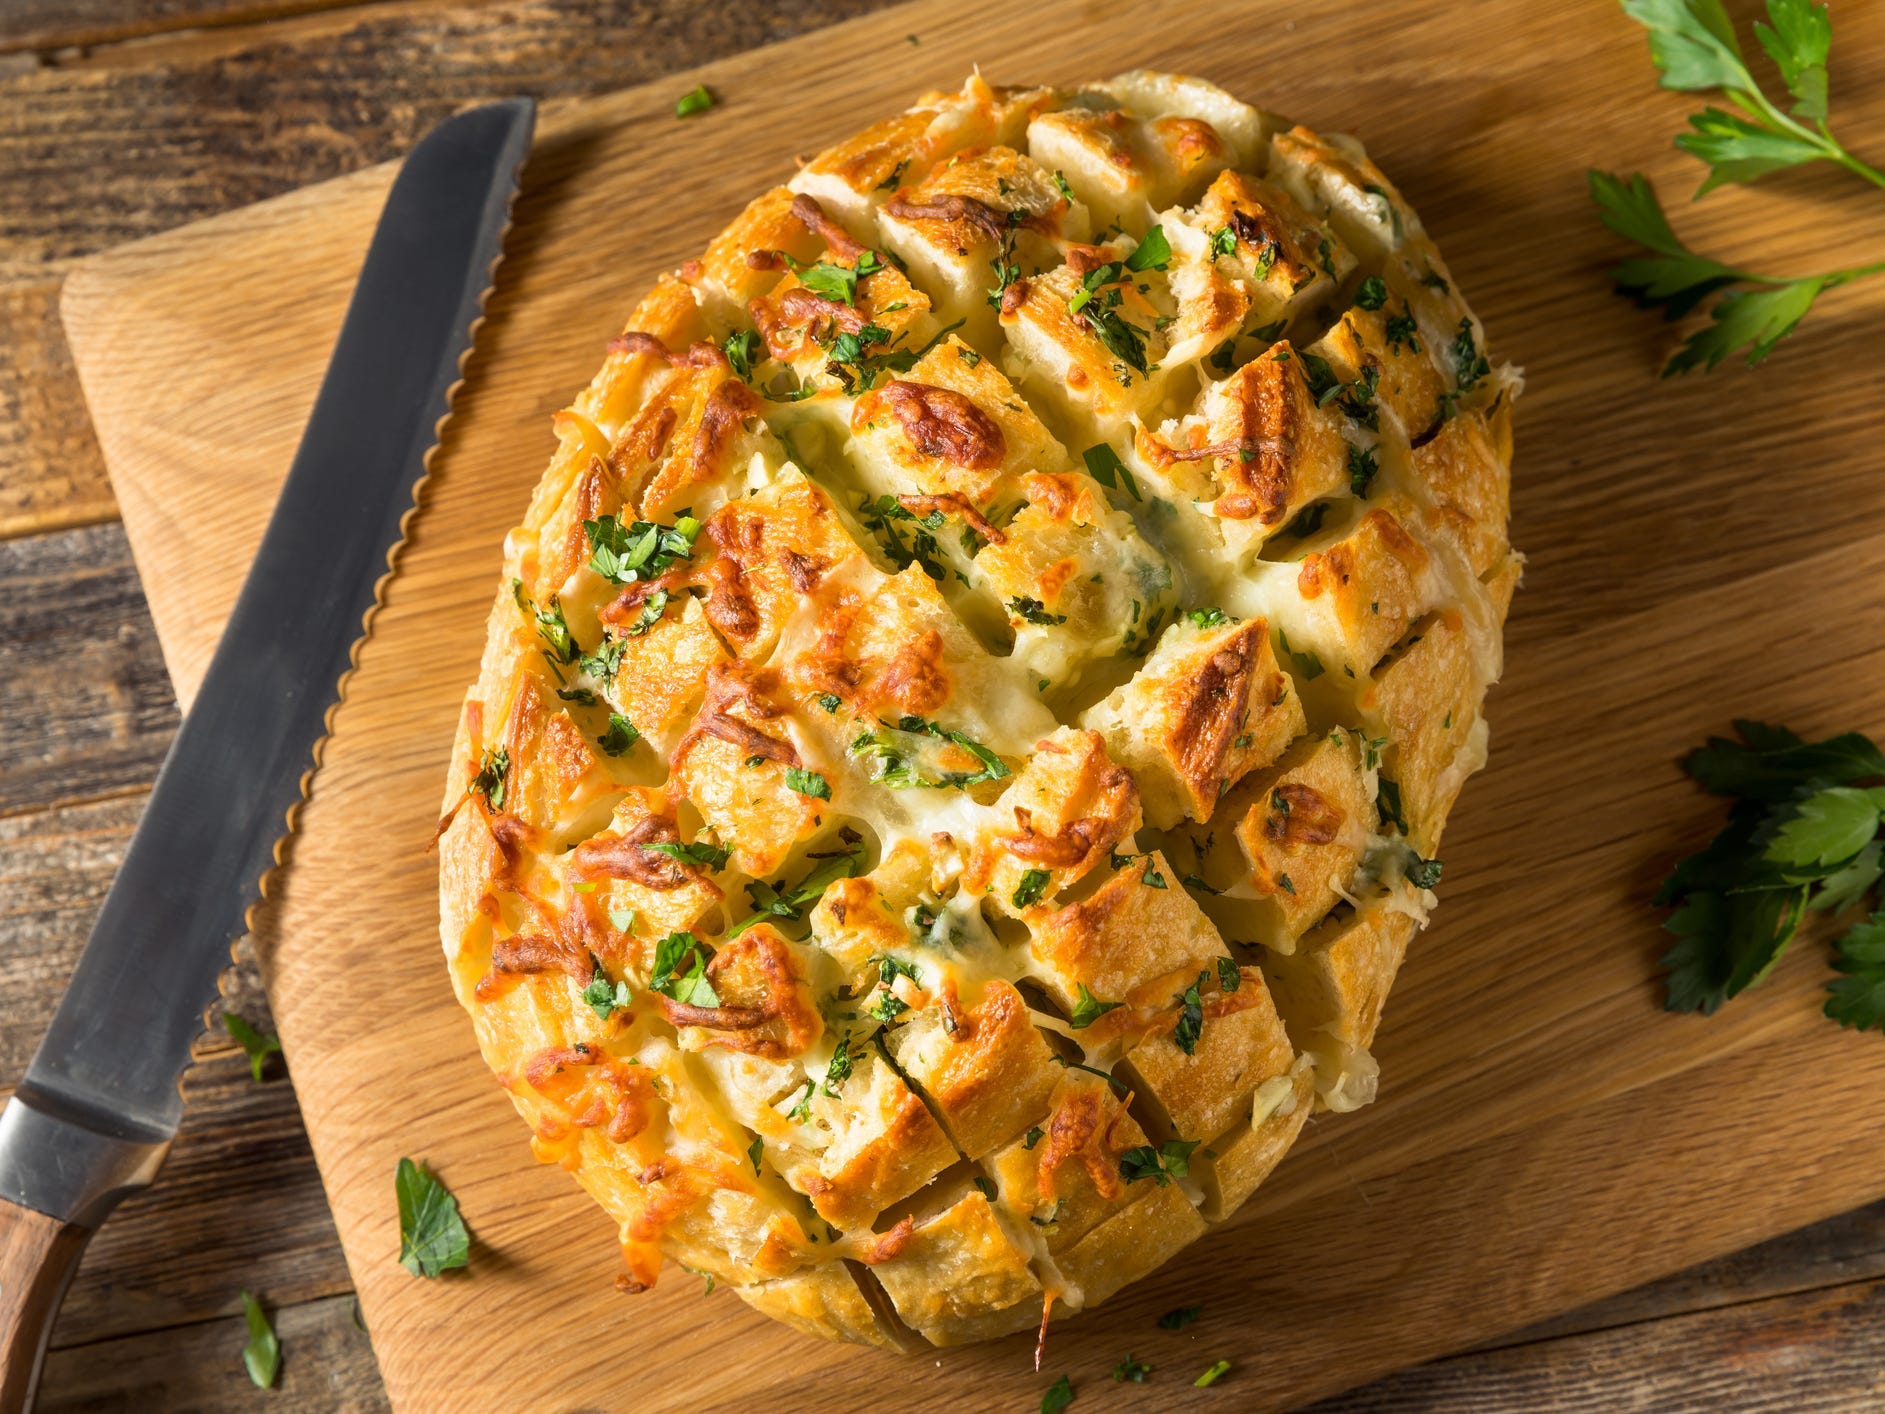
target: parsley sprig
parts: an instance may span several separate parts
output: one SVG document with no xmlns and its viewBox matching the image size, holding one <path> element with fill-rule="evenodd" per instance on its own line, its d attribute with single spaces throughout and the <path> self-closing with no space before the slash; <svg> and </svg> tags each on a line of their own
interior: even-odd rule
<svg viewBox="0 0 1885 1414">
<path fill-rule="evenodd" d="M 1879 839 L 1885 804 L 1885 756 L 1869 738 L 1854 732 L 1811 743 L 1784 728 L 1737 720 L 1737 739 L 1715 738 L 1683 760 L 1684 769 L 1709 792 L 1734 798 L 1727 825 L 1705 849 L 1680 861 L 1658 893 L 1656 902 L 1676 909 L 1664 927 L 1679 940 L 1663 957 L 1668 1010 L 1712 1013 L 1724 1002 L 1763 979 L 1778 962 L 1808 911 L 1842 912 L 1865 899 L 1885 876 L 1885 843 Z M 1885 906 L 1875 899 L 1872 914 L 1833 942 L 1833 968 L 1842 975 L 1829 984 L 1824 1014 L 1847 1027 L 1885 1030 Z"/>
<path fill-rule="evenodd" d="M 1708 165 L 1697 198 L 1724 184 L 1749 182 L 1778 170 L 1826 160 L 1881 188 L 1885 175 L 1848 152 L 1828 128 L 1828 61 L 1832 31 L 1827 6 L 1810 0 L 1766 0 L 1770 24 L 1754 24 L 1756 38 L 1777 66 L 1792 102 L 1790 110 L 1773 101 L 1752 75 L 1721 0 L 1623 0 L 1624 12 L 1649 29 L 1651 55 L 1662 75 L 1662 86 L 1680 91 L 1719 92 L 1738 112 L 1710 106 L 1689 117 L 1690 129 L 1677 137 L 1676 146 Z M 1707 325 L 1690 335 L 1663 368 L 1665 376 L 1714 367 L 1730 355 L 1746 350 L 1748 364 L 1760 363 L 1799 324 L 1821 293 L 1885 270 L 1885 261 L 1798 277 L 1768 275 L 1735 267 L 1690 251 L 1673 231 L 1650 183 L 1639 173 L 1628 178 L 1592 169 L 1589 190 L 1607 228 L 1653 252 L 1628 261 L 1611 272 L 1619 290 L 1644 307 L 1662 307 L 1666 320 L 1678 320 L 1719 292 Z"/>
</svg>

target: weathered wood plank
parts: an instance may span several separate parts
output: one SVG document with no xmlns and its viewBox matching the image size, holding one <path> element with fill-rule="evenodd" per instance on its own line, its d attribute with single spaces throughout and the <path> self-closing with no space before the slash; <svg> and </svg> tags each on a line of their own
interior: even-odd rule
<svg viewBox="0 0 1885 1414">
<path fill-rule="evenodd" d="M 59 281 L 42 279 L 0 286 L 0 538 L 106 520 L 115 516 L 115 503 L 57 314 Z"/>
<path fill-rule="evenodd" d="M 1885 1203 L 1879 1201 L 1571 1312 L 1486 1344 L 1483 1349 L 1528 1345 L 1547 1340 L 1867 1280 L 1885 1278 Z"/>
<path fill-rule="evenodd" d="M 609 0 L 593 5 L 541 0 L 503 5 L 389 2 L 310 14 L 254 28 L 212 29 L 106 49 L 0 79 L 0 210 L 7 213 L 0 243 L 0 275 L 44 279 L 50 264 L 377 162 L 406 150 L 432 124 L 469 102 L 514 92 L 548 98 L 601 92 L 653 80 L 680 69 L 881 7 L 886 0 L 826 0 L 785 8 L 754 0 L 700 6 L 680 0 Z"/>
<path fill-rule="evenodd" d="M 1885 1395 L 1885 1368 L 1878 1355 L 1885 1342 L 1885 1282 L 1867 1281 L 1552 1341 L 1440 1360 L 1315 1405 L 1307 1414 L 1574 1414 L 1609 1414 L 1629 1410 L 1702 1410 L 1757 1414 L 1877 1409 Z"/>
<path fill-rule="evenodd" d="M 0 814 L 147 786 L 154 777 L 178 720 L 174 696 L 123 530 L 115 523 L 0 543 L 0 789 Z"/>
<path fill-rule="evenodd" d="M 186 1121 L 156 1187 L 122 1207 L 89 1248 L 62 1312 L 54 1344 L 65 1345 L 239 1311 L 239 1289 L 264 1287 L 286 1302 L 347 1291 L 348 1276 L 286 1071 L 279 1057 L 271 1059 L 260 1086 L 219 1022 L 198 1046 L 199 1061 L 185 1077 Z M 65 985 L 144 801 L 141 795 L 0 819 L 0 1093 L 16 1083 Z M 225 998 L 214 1010 L 234 1009 L 265 1031 L 274 1029 L 247 944 L 225 979 Z"/>
<path fill-rule="evenodd" d="M 286 1304 L 345 1293 L 352 1289 L 290 1081 L 281 1077 L 257 1086 L 244 1055 L 224 1040 L 185 1077 L 186 1119 L 155 1186 L 125 1203 L 93 1240 L 68 1295 L 52 1340 L 60 1348 L 181 1323 L 240 1313 L 239 1292 L 245 1288 Z M 394 1202 L 391 1173 L 387 1173 L 384 1199 Z"/>
<path fill-rule="evenodd" d="M 178 30 L 215 25 L 253 24 L 313 10 L 339 8 L 363 0 L 11 0 L 0 12 L 0 54 L 24 51 L 45 51 L 76 46 L 92 46 Z"/>
<path fill-rule="evenodd" d="M 259 1410 L 322 1411 L 326 1414 L 375 1414 L 388 1408 L 367 1334 L 354 1323 L 352 1298 L 343 1296 L 303 1304 L 276 1306 L 275 1293 L 264 1285 L 254 1293 L 271 1313 L 283 1349 L 280 1382 L 266 1395 L 252 1387 L 240 1355 L 247 1334 L 240 1316 L 52 1352 L 48 1359 L 38 1409 L 43 1414 L 101 1414 L 105 1411 L 146 1414 L 255 1414 Z"/>
</svg>

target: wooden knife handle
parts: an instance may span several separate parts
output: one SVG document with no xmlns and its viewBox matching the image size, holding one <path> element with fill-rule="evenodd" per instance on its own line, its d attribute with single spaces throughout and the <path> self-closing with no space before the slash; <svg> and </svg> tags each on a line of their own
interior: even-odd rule
<svg viewBox="0 0 1885 1414">
<path fill-rule="evenodd" d="M 0 1414 L 17 1414 L 29 1407 L 41 1362 L 61 1300 L 91 1234 L 90 1230 L 0 1199 Z"/>
</svg>

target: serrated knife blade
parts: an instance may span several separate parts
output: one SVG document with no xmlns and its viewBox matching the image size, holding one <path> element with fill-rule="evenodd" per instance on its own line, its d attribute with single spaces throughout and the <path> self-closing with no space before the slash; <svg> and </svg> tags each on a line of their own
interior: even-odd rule
<svg viewBox="0 0 1885 1414">
<path fill-rule="evenodd" d="M 488 292 L 534 125 L 534 103 L 520 98 L 473 108 L 440 124 L 409 153 L 389 193 L 309 421 L 254 561 L 190 712 L 178 732 L 57 1013 L 0 1122 L 0 1411 L 26 1405 L 51 1317 L 85 1236 L 126 1192 L 150 1181 L 183 1115 L 179 1083 L 208 1006 L 314 763 L 317 747 L 443 423 Z M 37 1213 L 55 1232 L 79 1229 L 63 1274 L 41 1272 L 59 1238 L 23 1270 Z M 45 1330 L 29 1331 L 37 1289 Z"/>
</svg>

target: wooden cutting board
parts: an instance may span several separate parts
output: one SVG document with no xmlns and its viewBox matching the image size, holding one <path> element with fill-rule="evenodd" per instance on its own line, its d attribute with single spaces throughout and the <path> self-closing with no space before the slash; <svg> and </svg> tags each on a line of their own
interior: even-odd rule
<svg viewBox="0 0 1885 1414">
<path fill-rule="evenodd" d="M 1766 985 L 1711 1020 L 1662 1014 L 1654 962 L 1666 942 L 1648 896 L 1674 856 L 1704 839 L 1722 812 L 1681 779 L 1675 759 L 1738 714 L 1811 730 L 1885 729 L 1885 478 L 1875 426 L 1882 288 L 1842 290 L 1766 368 L 1659 382 L 1670 334 L 1607 292 L 1602 270 L 1621 254 L 1582 194 L 1586 165 L 1650 170 L 1699 244 L 1780 268 L 1823 268 L 1852 245 L 1885 246 L 1885 228 L 1851 179 L 1797 175 L 1685 209 L 1696 168 L 1667 151 L 1687 100 L 1656 92 L 1641 33 L 1607 0 L 1434 6 L 1423 1 L 1223 4 L 928 0 L 638 90 L 548 113 L 477 350 L 402 556 L 339 710 L 287 870 L 257 925 L 273 1006 L 389 1392 L 402 1409 L 1032 1407 L 1053 1373 L 1073 1371 L 1085 1408 L 1158 1398 L 1222 1408 L 1282 1407 L 1438 1355 L 1885 1193 L 1885 1042 L 1840 1031 L 1817 1015 L 1825 949 L 1803 944 Z M 616 1295 L 612 1224 L 560 1173 L 531 1162 L 523 1129 L 479 1061 L 438 959 L 430 837 L 461 692 L 475 673 L 500 546 L 551 449 L 550 415 L 582 384 L 640 291 L 806 153 L 938 85 L 954 87 L 974 62 L 996 81 L 1067 82 L 1140 64 L 1196 72 L 1315 125 L 1358 132 L 1421 209 L 1504 356 L 1524 365 L 1514 538 L 1532 557 L 1492 715 L 1493 764 L 1470 785 L 1447 842 L 1443 907 L 1402 973 L 1379 1044 L 1381 1100 L 1360 1114 L 1321 1119 L 1237 1220 L 1098 1311 L 1055 1327 L 1038 1378 L 1023 1339 L 907 1360 L 804 1340 L 676 1269 L 648 1296 Z M 381 167 L 104 254 L 67 283 L 66 324 L 179 696 L 190 697 L 291 455 L 391 172 Z M 458 1193 L 477 1243 L 470 1273 L 423 1283 L 400 1269 L 392 1177 L 401 1154 L 426 1158 Z M 1835 111 L 1855 146 L 1885 147 L 1885 7 L 1840 4 Z M 681 125 L 671 103 L 699 78 L 723 106 Z M 1143 1390 L 1105 1378 L 1129 1349 L 1158 1368 Z M 1200 1303 L 1205 1316 L 1181 1336 L 1158 1330 L 1156 1315 Z M 1208 1392 L 1188 1381 L 1220 1356 L 1235 1368 Z"/>
</svg>

